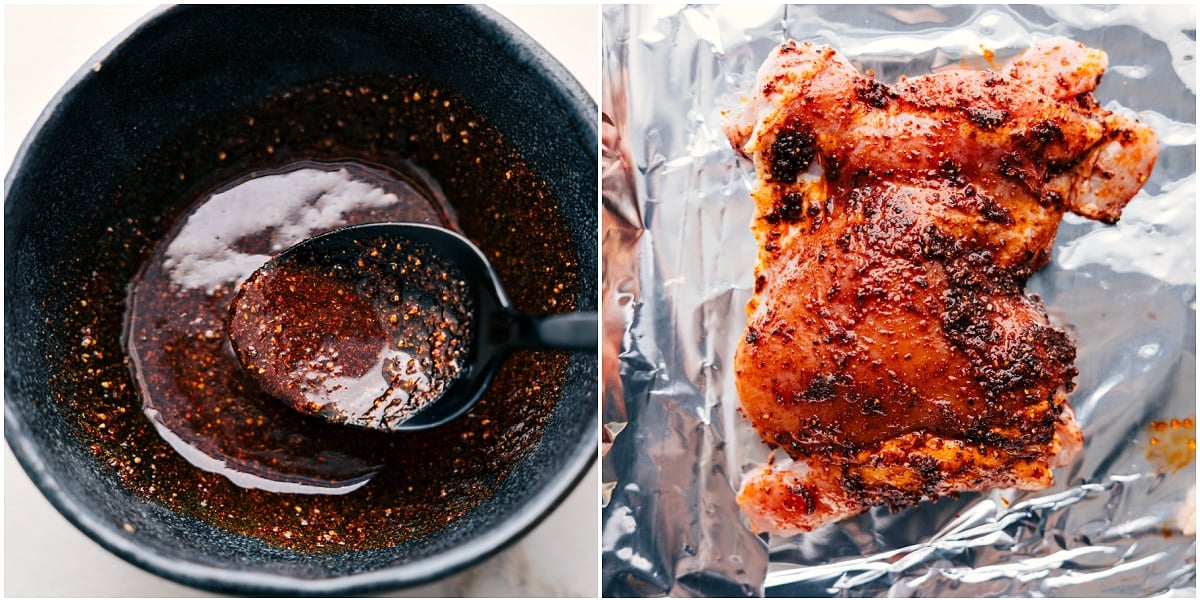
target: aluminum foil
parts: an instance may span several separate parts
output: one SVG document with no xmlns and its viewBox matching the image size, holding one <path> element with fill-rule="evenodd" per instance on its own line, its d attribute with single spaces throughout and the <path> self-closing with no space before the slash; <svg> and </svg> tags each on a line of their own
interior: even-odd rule
<svg viewBox="0 0 1200 600">
<path fill-rule="evenodd" d="M 1196 215 L 1196 11 L 1191 4 L 1164 7 L 1110 6 L 617 6 L 604 7 L 603 293 L 605 301 L 603 583 L 605 596 L 994 596 L 1106 596 L 1195 595 Z M 750 231 L 752 166 L 736 157 L 721 131 L 721 110 L 736 107 L 770 49 L 788 37 L 830 44 L 885 82 L 942 69 L 995 67 L 1041 38 L 1063 35 L 1108 52 L 1110 67 L 1095 95 L 1107 109 L 1135 114 L 1157 131 L 1163 148 L 1153 175 L 1114 227 L 1068 215 L 1060 227 L 1050 265 L 1031 280 L 1026 291 L 1042 297 L 1052 318 L 1069 329 L 1077 340 L 1079 377 L 1071 400 L 1086 437 L 1084 456 L 1056 473 L 1056 486 L 1039 491 L 996 490 L 926 503 L 894 514 L 884 507 L 810 533 L 780 540 L 751 534 L 734 500 L 741 475 L 768 456 L 759 436 L 738 414 L 731 367 L 734 348 L 744 328 L 756 247 Z"/>
</svg>

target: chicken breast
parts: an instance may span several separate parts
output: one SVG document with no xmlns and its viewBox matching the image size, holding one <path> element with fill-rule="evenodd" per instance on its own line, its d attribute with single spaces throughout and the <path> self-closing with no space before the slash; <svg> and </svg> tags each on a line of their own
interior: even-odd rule
<svg viewBox="0 0 1200 600">
<path fill-rule="evenodd" d="M 749 474 L 738 499 L 754 530 L 786 535 L 809 530 L 883 504 L 895 509 L 949 494 L 997 487 L 1042 488 L 1054 482 L 1051 469 L 1068 463 L 1083 441 L 1066 398 L 1073 386 L 1075 345 L 1065 331 L 1049 321 L 1039 300 L 1024 295 L 1025 280 L 1048 261 L 1059 221 L 1066 210 L 1112 223 L 1149 175 L 1159 148 L 1154 133 L 1136 120 L 1101 109 L 1091 95 L 1108 63 L 1105 54 L 1062 38 L 1034 45 L 1002 72 L 959 70 L 905 79 L 890 87 L 860 73 L 832 48 L 789 40 L 774 50 L 759 72 L 756 89 L 739 112 L 727 116 L 726 132 L 734 149 L 754 162 L 758 180 L 752 194 L 756 207 L 752 229 L 759 246 L 747 327 L 734 359 L 741 411 L 768 443 L 788 456 Z"/>
</svg>

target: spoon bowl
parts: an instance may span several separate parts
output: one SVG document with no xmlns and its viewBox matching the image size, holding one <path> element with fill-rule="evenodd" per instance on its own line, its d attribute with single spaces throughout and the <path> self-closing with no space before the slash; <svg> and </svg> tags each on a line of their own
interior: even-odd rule
<svg viewBox="0 0 1200 600">
<path fill-rule="evenodd" d="M 514 311 L 487 257 L 465 237 L 438 226 L 404 223 L 381 223 L 347 227 L 311 238 L 280 253 L 243 282 L 230 310 L 230 339 L 241 362 L 267 392 L 303 412 L 315 414 L 330 421 L 386 431 L 416 431 L 440 426 L 468 412 L 484 393 L 505 356 L 521 348 L 553 348 L 595 351 L 598 338 L 596 313 L 571 313 L 539 317 Z"/>
</svg>

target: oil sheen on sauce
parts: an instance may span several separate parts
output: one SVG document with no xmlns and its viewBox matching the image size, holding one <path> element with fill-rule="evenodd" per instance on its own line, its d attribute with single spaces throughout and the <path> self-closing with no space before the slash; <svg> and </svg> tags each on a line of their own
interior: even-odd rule
<svg viewBox="0 0 1200 600">
<path fill-rule="evenodd" d="M 467 415 L 435 430 L 399 434 L 354 428 L 300 413 L 257 387 L 238 362 L 226 332 L 228 310 L 239 283 L 272 256 L 306 237 L 354 223 L 400 221 L 435 224 L 462 232 L 486 253 L 516 309 L 541 315 L 572 310 L 579 287 L 575 251 L 556 197 L 498 131 L 459 97 L 417 78 L 367 76 L 337 78 L 299 86 L 188 128 L 139 161 L 112 196 L 116 215 L 73 237 L 77 256 L 52 268 L 56 289 L 44 298 L 46 353 L 56 408 L 68 417 L 77 443 L 132 493 L 179 515 L 290 550 L 317 553 L 405 545 L 437 531 L 481 506 L 537 443 L 564 386 L 568 355 L 551 351 L 521 351 L 504 362 L 484 397 Z"/>
<path fill-rule="evenodd" d="M 282 385 L 262 390 L 234 353 L 226 326 L 239 286 L 274 255 L 312 236 L 344 226 L 379 221 L 417 222 L 453 226 L 437 185 L 412 166 L 404 173 L 392 173 L 358 164 L 323 164 L 304 162 L 237 180 L 205 197 L 177 230 L 162 243 L 131 288 L 128 327 L 128 350 L 147 416 L 172 447 L 196 467 L 225 476 L 239 485 L 277 492 L 343 494 L 361 487 L 381 465 L 345 453 L 314 433 L 279 400 L 295 397 Z M 310 306 L 316 314 L 328 310 L 330 318 L 346 315 L 344 306 Z M 282 305 L 295 311 L 295 302 L 321 303 L 319 295 Z M 289 376 L 271 371 L 265 380 L 279 382 Z M 264 359 L 264 366 L 299 367 Z M 303 408 L 307 403 L 303 392 L 293 402 Z M 350 323 L 338 334 L 359 333 Z"/>
</svg>

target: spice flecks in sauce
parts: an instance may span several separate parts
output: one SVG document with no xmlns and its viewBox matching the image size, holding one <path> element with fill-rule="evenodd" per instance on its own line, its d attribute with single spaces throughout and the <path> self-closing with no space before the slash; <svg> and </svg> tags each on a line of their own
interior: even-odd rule
<svg viewBox="0 0 1200 600">
<path fill-rule="evenodd" d="M 441 395 L 461 370 L 471 343 L 472 307 L 466 284 L 458 268 L 421 242 L 385 238 L 361 240 L 323 239 L 293 249 L 243 282 L 230 316 L 230 337 L 244 365 L 267 392 L 303 412 L 318 413 L 332 421 L 385 430 L 399 426 Z"/>
<path fill-rule="evenodd" d="M 441 184 L 464 232 L 487 254 L 517 310 L 538 314 L 572 311 L 579 284 L 577 259 L 556 200 L 545 181 L 535 175 L 492 125 L 455 95 L 413 78 L 372 77 L 339 79 L 299 87 L 184 131 L 141 161 L 112 195 L 120 216 L 72 235 L 77 257 L 50 268 L 57 285 L 45 298 L 41 328 L 55 404 L 73 426 L 75 442 L 95 455 L 97 465 L 147 501 L 213 526 L 301 552 L 359 550 L 406 543 L 438 530 L 483 503 L 511 470 L 537 443 L 563 386 L 567 357 L 559 352 L 521 352 L 504 363 L 481 401 L 463 418 L 434 430 L 398 436 L 315 422 L 266 397 L 291 420 L 303 421 L 304 431 L 362 465 L 380 467 L 357 491 L 343 495 L 296 495 L 239 487 L 227 477 L 195 467 L 167 443 L 143 413 L 141 398 L 122 343 L 128 286 L 162 243 L 217 185 L 311 161 L 373 165 L 419 164 Z M 468 135 L 443 138 L 435 133 L 453 116 Z M 225 400 L 203 408 L 211 420 L 229 421 Z M 202 382 L 209 367 L 198 364 L 182 372 L 193 385 Z"/>
<path fill-rule="evenodd" d="M 349 454 L 327 441 L 270 396 L 262 393 L 250 374 L 242 370 L 230 346 L 225 324 L 239 283 L 281 249 L 325 230 L 378 219 L 445 224 L 436 199 L 425 195 L 427 177 L 412 168 L 408 174 L 381 172 L 360 165 L 300 163 L 283 171 L 258 174 L 237 181 L 208 196 L 164 243 L 131 288 L 128 350 L 148 417 L 177 451 L 197 467 L 224 475 L 242 486 L 289 493 L 344 494 L 361 487 L 381 465 Z"/>
</svg>

